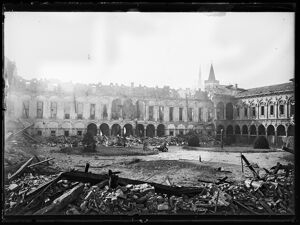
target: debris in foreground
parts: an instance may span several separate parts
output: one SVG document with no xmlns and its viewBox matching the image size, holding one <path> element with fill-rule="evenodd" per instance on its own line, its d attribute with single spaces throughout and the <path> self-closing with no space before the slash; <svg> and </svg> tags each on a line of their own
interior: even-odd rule
<svg viewBox="0 0 300 225">
<path fill-rule="evenodd" d="M 294 171 L 292 167 L 279 164 L 269 169 L 264 176 L 247 179 L 243 183 L 235 184 L 227 182 L 225 177 L 216 183 L 201 182 L 198 187 L 180 187 L 173 185 L 167 185 L 124 178 L 118 176 L 119 172 L 109 171 L 109 174 L 96 174 L 74 170 L 50 176 L 40 175 L 34 176 L 25 172 L 21 177 L 9 181 L 5 188 L 5 214 L 37 215 L 60 214 L 68 215 L 81 214 L 97 215 L 114 214 L 192 214 L 253 214 L 257 215 L 262 214 L 270 215 L 279 214 L 294 214 Z"/>
</svg>

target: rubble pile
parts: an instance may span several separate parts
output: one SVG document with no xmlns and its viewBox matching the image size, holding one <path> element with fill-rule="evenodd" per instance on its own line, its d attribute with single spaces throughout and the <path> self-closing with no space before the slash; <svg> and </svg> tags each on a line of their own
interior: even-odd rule
<svg viewBox="0 0 300 225">
<path fill-rule="evenodd" d="M 47 145 L 52 147 L 59 146 L 60 148 L 75 147 L 80 146 L 82 145 L 82 141 L 83 137 L 79 135 L 69 136 L 67 137 L 63 135 L 59 136 L 53 136 L 49 137 L 46 139 Z"/>
<path fill-rule="evenodd" d="M 28 174 L 24 174 L 24 176 L 15 180 L 10 182 L 10 184 L 5 185 L 5 213 L 9 213 L 14 212 L 17 206 L 21 205 L 24 201 L 25 195 L 28 193 L 37 189 L 37 187 L 51 180 L 56 177 L 57 177 L 57 174 L 53 175 L 38 175 L 34 176 L 32 175 L 34 174 L 30 173 Z"/>
<path fill-rule="evenodd" d="M 130 181 L 136 184 L 129 183 L 130 179 L 114 177 L 115 186 L 112 186 L 112 182 L 108 176 L 74 171 L 72 176 L 66 172 L 56 176 L 43 176 L 39 175 L 25 174 L 20 178 L 11 181 L 5 185 L 5 209 L 7 213 L 47 214 L 51 213 L 62 213 L 67 215 L 80 214 L 176 214 L 184 213 L 201 214 L 252 214 L 256 215 L 291 214 L 294 212 L 294 170 L 292 165 L 282 165 L 279 163 L 269 170 L 264 169 L 265 173 L 259 173 L 258 177 L 248 178 L 241 183 L 235 183 L 227 182 L 225 178 L 216 183 L 206 182 L 201 182 L 198 187 L 192 187 L 194 191 L 190 192 L 186 192 L 179 186 L 148 183 L 135 180 Z M 116 174 L 121 172 L 114 172 L 110 174 Z M 53 178 L 56 179 L 54 183 Z"/>
</svg>

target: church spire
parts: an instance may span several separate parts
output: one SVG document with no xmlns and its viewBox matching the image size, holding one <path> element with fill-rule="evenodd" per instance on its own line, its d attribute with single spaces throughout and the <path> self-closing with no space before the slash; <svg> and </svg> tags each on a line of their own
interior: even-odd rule
<svg viewBox="0 0 300 225">
<path fill-rule="evenodd" d="M 211 81 L 215 81 L 216 80 L 215 77 L 213 66 L 212 64 L 211 64 L 209 76 L 208 80 Z"/>
<path fill-rule="evenodd" d="M 202 77 L 201 70 L 201 64 L 199 67 L 198 82 L 198 89 L 204 90 L 203 89 Z"/>
</svg>

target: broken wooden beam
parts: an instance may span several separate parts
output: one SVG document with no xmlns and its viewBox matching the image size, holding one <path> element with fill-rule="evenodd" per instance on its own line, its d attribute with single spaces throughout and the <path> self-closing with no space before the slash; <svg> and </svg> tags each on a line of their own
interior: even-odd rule
<svg viewBox="0 0 300 225">
<path fill-rule="evenodd" d="M 28 168 L 32 168 L 32 167 L 42 164 L 51 160 L 56 159 L 54 158 L 50 158 L 45 160 L 29 165 Z"/>
<path fill-rule="evenodd" d="M 54 200 L 51 204 L 35 212 L 33 215 L 41 215 L 54 214 L 58 212 L 68 205 L 70 203 L 77 199 L 78 195 L 83 192 L 84 186 L 86 186 L 82 183 L 81 183 L 76 186 L 59 197 Z"/>
<path fill-rule="evenodd" d="M 14 174 L 9 177 L 8 176 L 8 181 L 14 180 L 15 179 L 21 175 L 22 175 L 22 174 L 28 167 L 28 166 L 34 158 L 35 157 L 31 157 L 28 161 L 23 164 Z"/>
<path fill-rule="evenodd" d="M 25 195 L 25 200 L 31 199 L 38 195 L 40 195 L 44 192 L 51 186 L 61 179 L 61 174 L 63 173 L 60 173 L 57 177 L 40 186 L 36 189 L 29 192 Z"/>
<path fill-rule="evenodd" d="M 9 140 L 11 137 L 16 135 L 24 131 L 30 127 L 34 125 L 32 124 L 29 125 L 21 129 L 16 132 L 9 135 L 6 139 L 7 140 Z"/>
<path fill-rule="evenodd" d="M 24 135 L 37 143 L 39 143 L 39 141 L 34 138 L 24 131 L 22 131 L 22 135 L 23 133 Z"/>
<path fill-rule="evenodd" d="M 254 176 L 254 177 L 260 179 L 259 175 L 258 174 L 254 169 L 252 166 L 243 154 L 241 154 L 242 159 L 243 159 L 248 167 L 252 172 Z"/>
<path fill-rule="evenodd" d="M 258 215 L 260 214 L 256 212 L 251 209 L 240 202 L 236 200 L 233 200 L 233 202 L 234 202 L 238 205 L 252 213 L 256 215 Z"/>
<path fill-rule="evenodd" d="M 147 182 L 143 181 L 130 179 L 126 178 L 118 177 L 118 182 L 120 185 L 135 184 L 133 185 L 147 183 L 152 186 L 154 186 L 156 192 L 160 193 L 164 193 L 169 195 L 173 195 L 180 196 L 183 194 L 190 195 L 188 196 L 193 196 L 202 192 L 205 191 L 203 187 L 187 187 L 169 186 L 151 182 Z M 71 181 L 79 181 L 85 183 L 90 183 L 94 185 L 104 180 L 109 178 L 107 174 L 100 174 L 86 173 L 79 171 L 72 171 L 68 172 L 62 173 L 62 177 Z"/>
</svg>

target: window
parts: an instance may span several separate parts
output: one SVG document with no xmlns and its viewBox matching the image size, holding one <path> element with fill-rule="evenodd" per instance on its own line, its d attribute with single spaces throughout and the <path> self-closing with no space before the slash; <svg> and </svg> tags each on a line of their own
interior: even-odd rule
<svg viewBox="0 0 300 225">
<path fill-rule="evenodd" d="M 159 106 L 159 121 L 163 121 L 164 119 L 164 107 L 163 106 Z"/>
<path fill-rule="evenodd" d="M 77 131 L 77 135 L 80 136 L 82 135 L 82 131 Z"/>
<path fill-rule="evenodd" d="M 56 131 L 52 130 L 51 132 L 51 136 L 55 136 L 56 135 Z"/>
<path fill-rule="evenodd" d="M 179 121 L 183 121 L 183 108 L 179 108 Z"/>
<path fill-rule="evenodd" d="M 240 115 L 240 110 L 241 109 L 237 108 L 237 117 L 241 116 Z"/>
<path fill-rule="evenodd" d="M 43 118 L 43 102 L 42 101 L 38 101 L 37 104 L 37 118 Z"/>
<path fill-rule="evenodd" d="M 149 106 L 149 121 L 153 121 L 154 119 L 153 114 L 154 116 L 154 107 L 153 106 Z"/>
<path fill-rule="evenodd" d="M 264 112 L 264 106 L 261 106 L 261 115 L 264 116 L 265 115 Z"/>
<path fill-rule="evenodd" d="M 284 105 L 279 105 L 279 111 L 280 115 L 284 115 Z"/>
<path fill-rule="evenodd" d="M 198 120 L 199 122 L 202 121 L 202 108 L 199 108 L 198 111 Z"/>
<path fill-rule="evenodd" d="M 37 133 L 38 136 L 42 136 L 42 131 L 40 130 L 38 130 Z"/>
<path fill-rule="evenodd" d="M 64 106 L 64 118 L 66 119 L 70 119 L 70 103 L 65 103 Z"/>
<path fill-rule="evenodd" d="M 90 107 L 90 119 L 95 119 L 95 104 L 91 104 Z"/>
<path fill-rule="evenodd" d="M 270 115 L 274 115 L 274 105 L 271 105 L 270 108 Z"/>
<path fill-rule="evenodd" d="M 189 121 L 193 121 L 193 108 L 188 108 L 188 119 Z"/>
<path fill-rule="evenodd" d="M 247 117 L 248 117 L 248 111 L 246 107 L 244 109 L 244 116 Z"/>
<path fill-rule="evenodd" d="M 103 119 L 107 119 L 108 117 L 107 108 L 106 103 L 103 107 L 103 114 L 102 112 Z"/>
<path fill-rule="evenodd" d="M 174 131 L 170 131 L 170 136 L 174 136 Z"/>
<path fill-rule="evenodd" d="M 64 131 L 64 136 L 68 137 L 69 135 L 69 131 Z"/>
<path fill-rule="evenodd" d="M 290 116 L 293 116 L 295 113 L 295 104 L 296 103 L 292 102 L 290 108 Z"/>
<path fill-rule="evenodd" d="M 173 107 L 170 107 L 169 110 L 169 121 L 173 121 Z"/>
<path fill-rule="evenodd" d="M 50 117 L 52 118 L 56 118 L 57 114 L 57 103 L 55 102 L 51 102 L 50 109 Z"/>
<path fill-rule="evenodd" d="M 77 103 L 76 114 L 77 112 L 77 119 L 83 119 L 83 103 Z"/>
<path fill-rule="evenodd" d="M 255 117 L 256 116 L 256 112 L 255 107 L 252 107 L 252 116 Z"/>
<path fill-rule="evenodd" d="M 182 135 L 183 135 L 183 130 L 181 130 L 183 129 L 179 130 L 179 134 Z"/>
<path fill-rule="evenodd" d="M 213 120 L 213 113 L 212 109 L 209 109 L 208 114 L 208 120 L 209 122 Z"/>
</svg>

